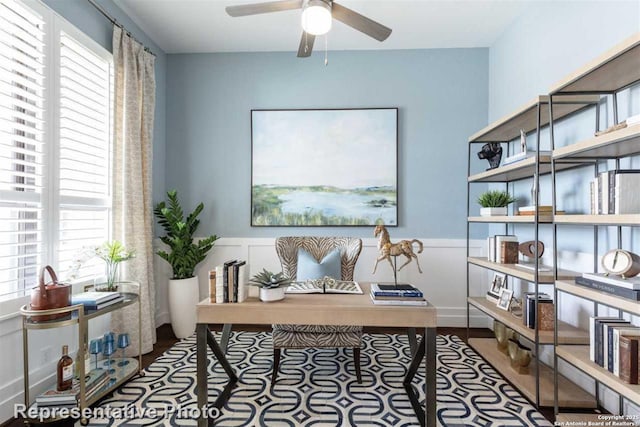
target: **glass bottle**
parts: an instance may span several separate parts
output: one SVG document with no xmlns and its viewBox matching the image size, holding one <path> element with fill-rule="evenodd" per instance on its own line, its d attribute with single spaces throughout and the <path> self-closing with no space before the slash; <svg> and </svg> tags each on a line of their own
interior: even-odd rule
<svg viewBox="0 0 640 427">
<path fill-rule="evenodd" d="M 63 344 L 62 351 L 62 356 L 58 362 L 57 367 L 57 390 L 60 391 L 68 390 L 72 388 L 72 384 L 74 372 L 73 366 L 74 364 L 73 360 L 68 354 L 68 346 Z"/>
</svg>

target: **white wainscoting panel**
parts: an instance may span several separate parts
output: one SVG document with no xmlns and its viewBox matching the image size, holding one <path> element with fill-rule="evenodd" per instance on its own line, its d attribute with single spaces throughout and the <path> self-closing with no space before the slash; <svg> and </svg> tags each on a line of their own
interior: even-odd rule
<svg viewBox="0 0 640 427">
<path fill-rule="evenodd" d="M 466 326 L 466 258 L 467 254 L 466 241 L 462 239 L 429 239 L 423 238 L 424 250 L 418 257 L 423 273 L 419 274 L 415 260 L 398 272 L 398 281 L 412 283 L 423 291 L 428 300 L 438 308 L 438 324 L 442 326 L 461 327 Z M 281 271 L 281 266 L 275 251 L 275 238 L 221 238 L 216 243 L 213 249 L 197 269 L 201 300 L 208 296 L 208 271 L 230 259 L 246 259 L 248 266 L 247 273 L 250 277 L 264 268 L 276 272 Z M 373 269 L 378 252 L 376 239 L 363 239 L 363 249 L 356 267 L 355 280 L 366 281 L 393 281 L 393 273 L 388 261 L 381 261 L 374 276 Z M 170 270 L 166 262 L 156 256 L 156 276 L 157 296 L 156 319 L 157 325 L 170 322 L 168 310 L 167 289 Z M 472 240 L 470 248 L 470 256 L 483 256 L 486 243 L 482 240 Z M 482 276 L 472 276 L 472 290 L 487 289 L 487 277 Z M 473 315 L 471 319 L 472 326 L 487 327 L 486 318 L 480 315 Z M 250 295 L 256 295 L 257 289 L 250 287 Z M 398 257 L 398 267 L 404 261 Z M 159 247 L 163 244 L 157 240 L 155 245 Z"/>
</svg>

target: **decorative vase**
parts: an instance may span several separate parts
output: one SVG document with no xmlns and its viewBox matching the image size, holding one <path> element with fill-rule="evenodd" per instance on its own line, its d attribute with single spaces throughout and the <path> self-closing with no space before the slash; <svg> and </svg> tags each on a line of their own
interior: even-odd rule
<svg viewBox="0 0 640 427">
<path fill-rule="evenodd" d="M 186 338 L 190 336 L 195 332 L 196 326 L 196 306 L 199 301 L 199 286 L 197 277 L 183 279 L 173 279 L 169 280 L 169 310 L 172 328 L 176 337 L 180 339 Z"/>
<path fill-rule="evenodd" d="M 531 360 L 531 352 L 528 348 L 523 346 L 517 340 L 511 339 L 508 342 L 508 352 L 512 368 L 521 374 L 525 374 L 529 372 L 528 367 Z"/>
<path fill-rule="evenodd" d="M 278 301 L 284 299 L 286 287 L 283 286 L 275 288 L 267 288 L 261 287 L 259 295 L 260 300 L 264 302 L 269 302 Z"/>
<path fill-rule="evenodd" d="M 484 217 L 491 216 L 506 216 L 507 214 L 507 207 L 481 207 L 480 210 L 480 215 Z"/>
</svg>

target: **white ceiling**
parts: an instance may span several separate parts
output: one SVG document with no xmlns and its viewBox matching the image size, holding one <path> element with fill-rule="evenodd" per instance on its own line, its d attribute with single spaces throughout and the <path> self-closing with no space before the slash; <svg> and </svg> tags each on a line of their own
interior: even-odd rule
<svg viewBox="0 0 640 427">
<path fill-rule="evenodd" d="M 529 0 L 336 0 L 341 4 L 385 25 L 393 30 L 389 38 L 381 43 L 335 20 L 328 38 L 329 50 L 406 49 L 472 47 L 489 47 L 500 35 L 524 10 L 533 1 Z M 259 3 L 259 0 L 114 0 L 139 26 L 150 37 L 167 53 L 274 51 L 297 51 L 301 33 L 300 18 L 301 10 L 296 10 L 234 18 L 226 14 L 225 7 L 229 5 L 252 3 Z M 316 41 L 316 48 L 324 45 L 324 37 Z"/>
</svg>

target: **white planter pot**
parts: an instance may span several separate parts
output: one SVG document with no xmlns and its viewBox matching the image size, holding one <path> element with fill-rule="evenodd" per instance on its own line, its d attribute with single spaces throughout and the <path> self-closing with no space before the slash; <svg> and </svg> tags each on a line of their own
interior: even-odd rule
<svg viewBox="0 0 640 427">
<path fill-rule="evenodd" d="M 286 287 L 282 286 L 277 288 L 260 288 L 260 292 L 259 297 L 261 301 L 266 302 L 278 301 L 284 299 Z"/>
<path fill-rule="evenodd" d="M 169 311 L 171 319 L 171 323 L 174 333 L 178 339 L 186 338 L 194 334 L 196 327 L 196 306 L 199 301 L 199 286 L 197 277 L 193 277 L 187 279 L 169 280 Z"/>
<path fill-rule="evenodd" d="M 506 216 L 507 214 L 507 207 L 492 207 L 486 208 L 482 207 L 481 209 L 480 207 L 480 215 L 483 216 Z"/>
</svg>

